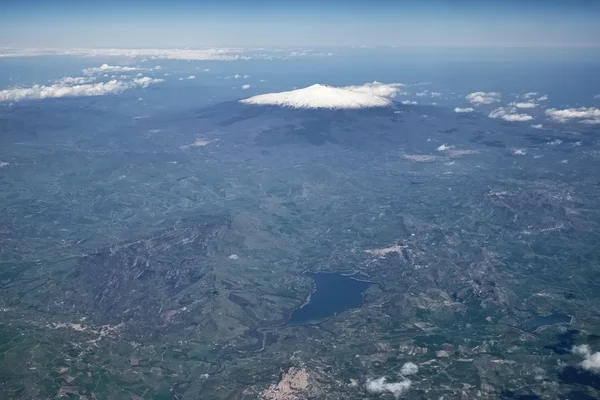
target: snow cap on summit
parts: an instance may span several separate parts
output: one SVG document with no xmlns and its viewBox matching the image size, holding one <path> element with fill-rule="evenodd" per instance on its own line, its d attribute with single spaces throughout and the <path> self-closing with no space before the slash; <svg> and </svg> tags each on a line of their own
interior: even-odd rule
<svg viewBox="0 0 600 400">
<path fill-rule="evenodd" d="M 353 109 L 377 107 L 384 107 L 392 104 L 392 99 L 399 91 L 403 85 L 398 83 L 387 84 L 376 82 L 356 86 L 338 87 L 327 85 L 316 84 L 308 87 L 290 91 L 275 93 L 271 93 L 254 96 L 240 101 L 245 104 L 264 105 L 273 105 L 285 107 L 311 109 Z"/>
</svg>

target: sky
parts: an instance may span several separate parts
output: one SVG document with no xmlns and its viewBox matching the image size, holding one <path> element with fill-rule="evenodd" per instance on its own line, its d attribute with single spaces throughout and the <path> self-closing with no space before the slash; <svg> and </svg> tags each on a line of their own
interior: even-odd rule
<svg viewBox="0 0 600 400">
<path fill-rule="evenodd" d="M 106 48 L 208 47 L 375 46 L 465 48 L 524 47 L 531 48 L 600 48 L 600 0 L 347 0 L 343 1 L 323 0 L 241 0 L 197 1 L 109 0 L 105 1 L 73 0 L 0 0 L 0 46 L 19 48 L 44 47 L 69 48 L 75 47 Z"/>
</svg>

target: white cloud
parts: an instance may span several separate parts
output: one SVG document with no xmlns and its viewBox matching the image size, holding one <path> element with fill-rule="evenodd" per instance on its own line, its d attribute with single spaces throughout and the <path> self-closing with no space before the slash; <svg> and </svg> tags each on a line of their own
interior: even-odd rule
<svg viewBox="0 0 600 400">
<path fill-rule="evenodd" d="M 400 84 L 385 84 L 377 82 L 373 82 L 358 86 L 338 87 L 316 84 L 305 88 L 289 91 L 277 93 L 269 93 L 248 98 L 240 101 L 245 104 L 264 105 L 274 105 L 286 107 L 315 109 L 352 109 L 389 106 L 393 103 L 392 99 L 399 89 Z"/>
<path fill-rule="evenodd" d="M 558 139 L 555 139 L 554 141 L 547 142 L 548 145 L 558 145 L 562 144 L 562 140 Z"/>
<path fill-rule="evenodd" d="M 158 59 L 185 60 L 234 60 L 242 58 L 240 49 L 74 49 L 70 50 L 57 50 L 56 55 L 69 55 L 90 56 L 94 57 L 107 56 Z M 30 55 L 39 55 L 34 52 Z"/>
<path fill-rule="evenodd" d="M 92 82 L 95 78 L 79 77 L 65 77 L 56 81 L 55 83 L 67 86 L 80 85 Z"/>
<path fill-rule="evenodd" d="M 513 103 L 508 104 L 517 108 L 525 109 L 529 109 L 536 108 L 538 105 L 536 103 L 530 102 L 517 102 Z"/>
<path fill-rule="evenodd" d="M 314 52 L 313 50 L 307 49 L 306 50 L 298 51 L 293 51 L 289 53 L 288 57 L 299 57 L 312 55 L 313 56 L 322 56 L 320 57 L 326 56 L 328 57 L 333 55 L 333 53 L 329 52 L 328 53 L 320 52 Z"/>
<path fill-rule="evenodd" d="M 451 146 L 444 144 L 440 145 L 437 149 L 437 151 L 445 151 L 453 148 L 455 146 Z"/>
<path fill-rule="evenodd" d="M 18 88 L 8 89 L 0 91 L 0 101 L 19 101 L 29 99 L 40 99 L 60 97 L 93 96 L 97 96 L 112 93 L 116 94 L 127 90 L 128 86 L 122 82 L 115 80 L 92 84 L 85 84 L 69 86 L 58 83 L 51 85 L 37 85 L 27 88 Z"/>
<path fill-rule="evenodd" d="M 517 110 L 513 108 L 508 110 L 503 107 L 499 107 L 489 113 L 488 117 L 495 119 L 499 118 L 511 122 L 523 122 L 528 121 L 533 119 L 533 117 L 527 114 L 521 114 L 513 113 Z"/>
<path fill-rule="evenodd" d="M 526 155 L 526 151 L 523 149 L 513 149 L 513 154 L 516 155 Z"/>
<path fill-rule="evenodd" d="M 244 84 L 243 86 L 242 84 L 242 89 L 243 89 L 245 90 L 250 88 L 250 85 L 248 84 Z"/>
<path fill-rule="evenodd" d="M 235 74 L 234 75 L 225 77 L 224 79 L 247 79 L 251 76 L 247 75 Z"/>
<path fill-rule="evenodd" d="M 538 98 L 537 100 L 540 101 L 544 101 L 548 100 L 548 95 L 546 95 L 548 94 L 544 95 Z"/>
<path fill-rule="evenodd" d="M 470 113 L 474 111 L 474 109 L 470 107 L 462 108 L 458 107 L 454 109 L 455 114 L 456 113 Z"/>
<path fill-rule="evenodd" d="M 416 96 L 421 97 L 425 97 L 440 98 L 442 95 L 442 93 L 438 92 L 431 92 L 427 90 L 424 90 L 424 91 L 416 93 Z"/>
<path fill-rule="evenodd" d="M 571 350 L 572 354 L 578 355 L 584 357 L 590 354 L 591 354 L 591 350 L 589 346 L 590 345 L 584 344 L 581 345 L 573 346 Z"/>
<path fill-rule="evenodd" d="M 534 124 L 530 126 L 533 128 L 536 129 L 543 129 L 543 125 L 541 124 Z"/>
<path fill-rule="evenodd" d="M 598 119 L 587 119 L 580 121 L 582 124 L 595 125 L 600 124 L 600 118 Z"/>
<path fill-rule="evenodd" d="M 417 365 L 415 363 L 411 362 L 406 362 L 402 367 L 400 373 L 404 376 L 408 376 L 417 374 L 419 369 Z"/>
<path fill-rule="evenodd" d="M 5 101 L 16 101 L 40 99 L 52 98 L 71 97 L 99 96 L 107 94 L 118 94 L 135 87 L 145 87 L 155 83 L 162 82 L 162 79 L 154 79 L 149 77 L 137 78 L 130 82 L 118 80 L 114 79 L 106 82 L 92 83 L 86 83 L 85 78 L 72 78 L 68 77 L 57 81 L 51 85 L 36 85 L 26 88 L 13 88 L 0 91 L 0 102 Z"/>
<path fill-rule="evenodd" d="M 147 77 L 143 77 L 141 78 L 137 78 L 133 80 L 134 84 L 145 88 L 149 86 L 151 84 L 159 83 L 164 81 L 163 79 L 159 79 Z"/>
<path fill-rule="evenodd" d="M 501 94 L 496 92 L 474 92 L 467 95 L 466 99 L 473 104 L 477 105 L 486 104 L 492 104 L 500 101 Z"/>
<path fill-rule="evenodd" d="M 361 93 L 371 94 L 382 97 L 387 98 L 395 97 L 398 93 L 400 88 L 405 85 L 397 83 L 389 84 L 385 84 L 375 81 L 361 85 L 348 86 L 344 88 L 350 90 Z"/>
<path fill-rule="evenodd" d="M 586 344 L 575 346 L 572 349 L 572 353 L 580 356 L 584 358 L 584 359 L 580 364 L 583 369 L 591 372 L 600 374 L 600 352 L 592 353 L 590 347 Z"/>
<path fill-rule="evenodd" d="M 40 48 L 16 49 L 0 48 L 0 58 L 5 57 L 62 56 L 107 57 L 122 57 L 139 58 L 145 61 L 149 59 L 194 60 L 246 60 L 254 58 L 271 60 L 276 59 L 285 59 L 290 56 L 309 56 L 313 57 L 332 56 L 333 53 L 318 52 L 311 50 L 304 50 L 291 53 L 274 50 L 267 53 L 255 52 L 259 49 L 223 48 L 201 49 L 183 49 L 179 48 L 163 49 L 155 49 L 151 48 L 143 49 L 123 49 L 119 48 L 107 49 L 76 48 L 70 49 Z"/>
<path fill-rule="evenodd" d="M 103 64 L 99 67 L 87 68 L 83 70 L 83 75 L 90 75 L 109 72 L 126 72 L 137 71 L 141 69 L 136 67 L 118 66 L 112 66 L 108 64 Z"/>
<path fill-rule="evenodd" d="M 536 96 L 539 94 L 536 92 L 527 92 L 529 93 L 525 93 L 522 97 L 526 99 L 528 99 Z"/>
<path fill-rule="evenodd" d="M 401 100 L 401 104 L 406 105 L 418 105 L 418 102 L 414 101 L 407 100 L 403 100 L 402 102 Z"/>
<path fill-rule="evenodd" d="M 177 79 L 181 81 L 186 80 L 192 80 L 196 78 L 195 75 L 190 75 L 190 76 L 183 78 L 185 77 L 181 77 Z"/>
<path fill-rule="evenodd" d="M 513 122 L 525 122 L 533 119 L 533 117 L 529 115 L 525 114 L 507 114 L 500 117 L 501 118 L 506 121 Z"/>
<path fill-rule="evenodd" d="M 194 147 L 203 147 L 208 145 L 214 141 L 205 139 L 200 138 L 198 138 L 192 143 L 187 145 L 181 146 L 182 149 L 186 149 Z"/>
<path fill-rule="evenodd" d="M 600 124 L 600 109 L 592 107 L 586 108 L 585 106 L 580 108 L 575 108 L 563 109 L 561 110 L 552 108 L 545 111 L 546 115 L 555 121 L 562 123 L 570 122 L 572 120 L 579 120 L 579 122 L 587 124 Z"/>
<path fill-rule="evenodd" d="M 399 382 L 391 383 L 387 383 L 386 377 L 384 377 L 374 380 L 368 379 L 366 385 L 367 391 L 374 393 L 381 393 L 388 392 L 392 394 L 397 398 L 409 390 L 412 384 L 412 381 L 408 379 L 405 379 Z"/>
</svg>

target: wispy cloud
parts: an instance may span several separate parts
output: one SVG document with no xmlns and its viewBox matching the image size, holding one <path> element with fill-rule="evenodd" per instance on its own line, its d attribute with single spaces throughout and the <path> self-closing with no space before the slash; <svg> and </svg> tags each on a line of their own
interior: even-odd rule
<svg viewBox="0 0 600 400">
<path fill-rule="evenodd" d="M 137 71 L 141 69 L 137 67 L 119 66 L 112 66 L 108 64 L 103 64 L 99 67 L 87 68 L 83 70 L 83 75 L 91 75 L 99 73 L 118 72 L 126 72 Z"/>
<path fill-rule="evenodd" d="M 231 76 L 227 76 L 223 79 L 247 79 L 251 76 L 247 75 L 235 74 Z"/>
<path fill-rule="evenodd" d="M 510 108 L 508 109 L 503 107 L 499 107 L 489 113 L 488 117 L 495 119 L 499 118 L 511 122 L 522 122 L 529 121 L 533 119 L 533 117 L 527 114 L 520 114 L 516 113 L 516 108 Z"/>
<path fill-rule="evenodd" d="M 243 89 L 245 90 L 250 88 L 250 85 L 248 84 L 244 84 L 243 86 L 242 84 L 242 89 Z"/>
<path fill-rule="evenodd" d="M 195 75 L 191 75 L 187 77 L 181 77 L 177 79 L 181 81 L 186 80 L 192 80 L 196 78 Z"/>
<path fill-rule="evenodd" d="M 54 82 L 57 84 L 68 86 L 81 85 L 92 82 L 96 79 L 88 77 L 87 77 L 64 77 Z"/>
<path fill-rule="evenodd" d="M 143 88 L 147 87 L 152 84 L 159 83 L 164 81 L 163 79 L 159 79 L 147 77 L 143 77 L 141 78 L 137 78 L 133 80 L 133 83 L 138 86 L 145 87 Z"/>
<path fill-rule="evenodd" d="M 474 92 L 467 95 L 466 98 L 468 101 L 475 105 L 490 104 L 496 103 L 500 101 L 501 94 L 496 92 Z"/>
<path fill-rule="evenodd" d="M 442 97 L 442 93 L 440 92 L 431 92 L 427 90 L 424 90 L 424 91 L 416 93 L 416 96 L 421 97 L 425 97 L 438 98 Z"/>
<path fill-rule="evenodd" d="M 332 52 L 322 52 L 302 51 L 293 51 L 289 53 L 288 57 L 302 57 L 311 55 L 312 56 L 330 57 L 334 55 L 333 54 Z"/>
</svg>

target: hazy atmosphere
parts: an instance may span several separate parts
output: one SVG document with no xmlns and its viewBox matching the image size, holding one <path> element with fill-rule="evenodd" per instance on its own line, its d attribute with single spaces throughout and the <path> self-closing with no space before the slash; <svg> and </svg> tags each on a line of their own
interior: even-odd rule
<svg viewBox="0 0 600 400">
<path fill-rule="evenodd" d="M 407 0 L 341 1 L 325 0 L 321 1 L 225 0 L 217 2 L 157 1 L 142 2 L 133 0 L 96 2 L 61 0 L 51 2 L 26 0 L 22 1 L 3 1 L 0 16 L 0 45 L 12 47 L 182 47 L 213 46 L 391 46 L 419 48 L 424 47 L 485 47 L 598 48 L 600 2 L 580 0 L 531 0 L 517 1 L 435 0 L 425 1 Z"/>
<path fill-rule="evenodd" d="M 594 1 L 282 1 L 162 2 L 0 1 L 0 399 L 177 400 L 440 400 L 463 399 L 535 400 L 600 399 L 600 65 L 600 2 Z"/>
</svg>

